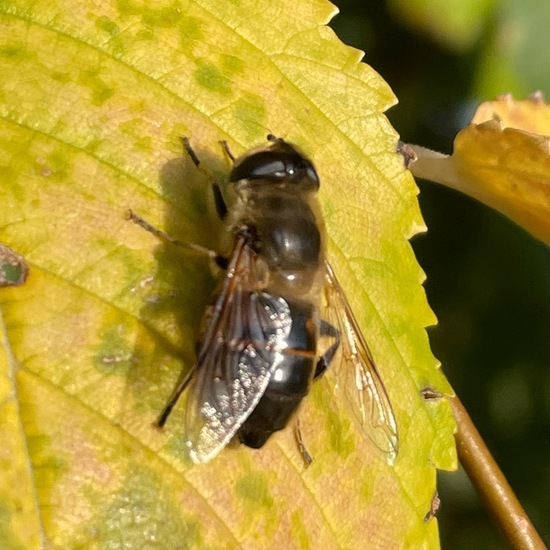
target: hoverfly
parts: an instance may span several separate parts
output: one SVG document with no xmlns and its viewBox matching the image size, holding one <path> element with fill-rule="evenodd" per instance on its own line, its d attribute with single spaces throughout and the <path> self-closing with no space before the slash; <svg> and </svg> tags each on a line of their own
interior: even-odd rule
<svg viewBox="0 0 550 550">
<path fill-rule="evenodd" d="M 157 423 L 163 426 L 182 392 L 189 387 L 186 422 L 186 443 L 193 461 L 203 463 L 212 459 L 234 438 L 252 448 L 261 448 L 273 433 L 285 427 L 308 392 L 313 381 L 324 373 L 342 346 L 343 358 L 354 370 L 346 392 L 351 398 L 369 437 L 391 462 L 396 456 L 398 445 L 397 426 L 389 399 L 371 354 L 343 291 L 326 257 L 326 237 L 317 197 L 320 181 L 312 162 L 294 145 L 270 135 L 267 145 L 252 150 L 235 160 L 226 145 L 226 152 L 234 162 L 227 189 L 233 196 L 233 203 L 228 206 L 218 183 L 212 183 L 217 213 L 225 224 L 225 236 L 229 238 L 227 256 L 190 244 L 175 242 L 208 253 L 225 272 L 215 299 L 205 314 L 205 329 L 198 347 L 196 361 L 189 374 L 178 386 Z M 174 241 L 130 211 L 130 218 L 149 231 Z M 198 168 L 201 163 L 185 137 L 184 148 Z M 318 342 L 332 339 L 331 345 L 321 354 Z M 323 307 L 333 314 L 337 327 L 327 320 Z"/>
</svg>

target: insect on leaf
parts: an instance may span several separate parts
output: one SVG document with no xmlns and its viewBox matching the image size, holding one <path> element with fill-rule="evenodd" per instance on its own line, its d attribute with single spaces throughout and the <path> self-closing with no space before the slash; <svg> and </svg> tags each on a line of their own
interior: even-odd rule
<svg viewBox="0 0 550 550">
<path fill-rule="evenodd" d="M 416 200 L 417 189 L 395 151 L 397 137 L 383 113 L 396 99 L 378 74 L 360 61 L 361 53 L 343 45 L 326 25 L 336 9 L 325 1 L 219 0 L 139 2 L 13 0 L 0 6 L 0 242 L 19 254 L 29 269 L 23 284 L 0 288 L 0 355 L 3 432 L 0 517 L 3 548 L 86 547 L 242 548 L 294 547 L 363 548 L 366 535 L 371 548 L 437 548 L 437 519 L 424 522 L 434 492 L 436 467 L 454 467 L 451 412 L 444 399 L 423 402 L 419 390 L 428 386 L 446 394 L 451 392 L 430 351 L 424 327 L 435 322 L 421 286 L 423 277 L 407 239 L 424 228 Z M 273 436 L 263 449 L 226 448 L 209 464 L 194 466 L 186 453 L 184 421 L 185 394 L 162 431 L 152 426 L 182 374 L 193 365 L 198 326 L 216 284 L 206 259 L 168 245 L 124 218 L 129 207 L 177 239 L 216 248 L 219 228 L 208 178 L 183 155 L 180 138 L 188 135 L 203 166 L 222 182 L 231 167 L 218 142 L 225 139 L 236 156 L 264 141 L 270 131 L 295 143 L 313 160 L 321 178 L 320 199 L 327 226 L 329 258 L 370 347 L 395 413 L 399 432 L 399 455 L 390 466 L 360 433 L 347 403 L 336 398 L 337 372 L 329 372 L 315 386 L 299 411 L 303 437 L 314 462 L 305 470 L 291 426 Z"/>
</svg>

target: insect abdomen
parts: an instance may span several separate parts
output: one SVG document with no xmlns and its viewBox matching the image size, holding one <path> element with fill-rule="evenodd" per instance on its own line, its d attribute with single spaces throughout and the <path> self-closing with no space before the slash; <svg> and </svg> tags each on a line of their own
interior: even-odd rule
<svg viewBox="0 0 550 550">
<path fill-rule="evenodd" d="M 312 304 L 299 301 L 295 301 L 291 303 L 287 301 L 291 312 L 292 322 L 292 328 L 287 340 L 287 347 L 283 353 L 283 361 L 272 374 L 267 389 L 255 408 L 240 429 L 238 435 L 241 442 L 252 448 L 261 448 L 273 433 L 284 428 L 304 397 L 309 391 L 316 365 L 317 334 L 316 309 Z"/>
</svg>

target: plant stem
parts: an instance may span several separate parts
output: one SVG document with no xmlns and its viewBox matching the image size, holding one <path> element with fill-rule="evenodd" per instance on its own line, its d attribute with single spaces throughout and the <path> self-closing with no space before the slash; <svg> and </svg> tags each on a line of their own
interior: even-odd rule
<svg viewBox="0 0 550 550">
<path fill-rule="evenodd" d="M 492 456 L 460 400 L 455 396 L 450 399 L 459 432 L 455 436 L 459 460 L 477 491 L 480 497 L 484 502 L 504 536 L 513 548 L 520 550 L 545 550 L 546 547 Z"/>
</svg>

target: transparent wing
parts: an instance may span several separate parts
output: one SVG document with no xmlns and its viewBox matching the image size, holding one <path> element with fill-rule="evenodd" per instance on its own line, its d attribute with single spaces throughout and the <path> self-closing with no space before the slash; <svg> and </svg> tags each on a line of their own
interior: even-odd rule
<svg viewBox="0 0 550 550">
<path fill-rule="evenodd" d="M 328 262 L 326 262 L 326 273 L 327 283 L 325 290 L 327 301 L 327 316 L 330 320 L 335 319 L 340 331 L 342 360 L 347 363 L 337 376 L 341 389 L 345 394 L 369 439 L 385 454 L 388 462 L 393 463 L 398 453 L 398 435 L 395 417 L 390 401 L 373 358 L 341 286 Z"/>
<path fill-rule="evenodd" d="M 213 308 L 198 354 L 187 410 L 186 432 L 191 458 L 196 462 L 206 462 L 213 458 L 232 438 L 253 410 L 264 393 L 272 373 L 281 364 L 292 322 L 289 307 L 284 299 L 256 290 L 256 255 L 247 244 L 246 237 L 238 237 L 233 251 L 221 292 Z"/>
</svg>

